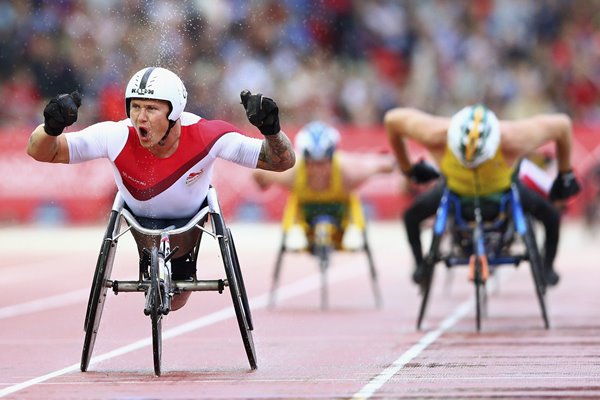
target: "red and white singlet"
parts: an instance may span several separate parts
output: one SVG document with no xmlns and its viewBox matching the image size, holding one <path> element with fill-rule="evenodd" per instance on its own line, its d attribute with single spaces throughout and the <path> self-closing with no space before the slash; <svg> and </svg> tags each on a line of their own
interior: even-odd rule
<svg viewBox="0 0 600 400">
<path fill-rule="evenodd" d="M 214 162 L 218 157 L 249 168 L 256 168 L 262 141 L 242 134 L 238 128 L 224 121 L 203 119 L 196 115 L 185 112 L 181 116 L 181 135 L 178 147 L 174 154 L 167 158 L 156 157 L 140 145 L 136 132 L 129 119 L 116 122 L 100 122 L 77 132 L 65 133 L 69 150 L 70 163 L 77 163 L 99 158 L 108 158 L 112 165 L 117 186 L 126 203 L 135 215 L 150 218 L 183 218 L 193 216 L 199 209 L 206 196 L 211 180 Z"/>
</svg>

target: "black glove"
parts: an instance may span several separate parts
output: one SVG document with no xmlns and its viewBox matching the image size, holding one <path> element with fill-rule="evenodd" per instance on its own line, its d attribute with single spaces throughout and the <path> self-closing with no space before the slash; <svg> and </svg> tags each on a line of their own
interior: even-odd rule
<svg viewBox="0 0 600 400">
<path fill-rule="evenodd" d="M 81 95 L 76 91 L 69 94 L 62 94 L 52 99 L 46 106 L 44 110 L 44 117 L 45 121 L 44 125 L 44 129 L 47 134 L 53 136 L 58 136 L 63 132 L 64 128 L 71 125 L 77 121 L 78 113 L 78 109 L 81 104 Z"/>
<path fill-rule="evenodd" d="M 580 192 L 581 188 L 572 170 L 567 172 L 560 172 L 557 176 L 552 185 L 549 195 L 550 200 L 563 200 L 568 198 Z"/>
<path fill-rule="evenodd" d="M 423 160 L 421 160 L 412 166 L 410 171 L 408 175 L 411 179 L 413 181 L 417 183 L 426 183 L 432 180 L 437 179 L 440 175 L 438 171 L 432 166 L 428 163 Z"/>
<path fill-rule="evenodd" d="M 279 110 L 277 105 L 271 98 L 265 97 L 261 94 L 252 95 L 250 91 L 244 89 L 240 95 L 242 103 L 246 111 L 246 114 L 250 122 L 260 130 L 263 135 L 267 136 L 277 134 L 280 130 L 279 115 L 278 117 Z"/>
</svg>

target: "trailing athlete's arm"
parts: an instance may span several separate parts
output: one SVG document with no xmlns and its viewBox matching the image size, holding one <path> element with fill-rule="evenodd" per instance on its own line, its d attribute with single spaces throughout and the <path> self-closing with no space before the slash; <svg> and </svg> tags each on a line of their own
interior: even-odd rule
<svg viewBox="0 0 600 400">
<path fill-rule="evenodd" d="M 408 108 L 395 108 L 386 113 L 384 119 L 384 126 L 401 171 L 407 176 L 411 173 L 412 165 L 404 138 L 412 139 L 426 148 L 437 160 L 445 148 L 449 119 L 444 117 L 435 116 L 416 109 Z"/>
<path fill-rule="evenodd" d="M 382 173 L 390 173 L 396 169 L 397 163 L 392 155 L 379 154 L 375 153 L 371 154 L 360 154 L 339 152 L 341 166 L 344 185 L 347 190 L 355 190 L 373 176 Z"/>
<path fill-rule="evenodd" d="M 513 121 L 500 120 L 502 135 L 502 147 L 505 154 L 515 159 L 519 159 L 547 143 L 551 142 L 555 143 L 558 162 L 558 167 L 560 172 L 566 172 L 571 171 L 572 127 L 571 119 L 566 114 L 546 114 Z"/>
<path fill-rule="evenodd" d="M 295 166 L 285 171 L 281 172 L 270 171 L 261 169 L 257 169 L 253 171 L 252 175 L 255 181 L 261 190 L 266 190 L 272 185 L 278 185 L 290 191 L 293 187 L 294 181 L 297 168 Z"/>
</svg>

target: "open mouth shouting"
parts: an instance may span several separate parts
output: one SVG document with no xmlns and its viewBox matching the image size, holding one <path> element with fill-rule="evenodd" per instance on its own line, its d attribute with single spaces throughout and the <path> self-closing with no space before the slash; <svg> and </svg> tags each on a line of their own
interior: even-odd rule
<svg viewBox="0 0 600 400">
<path fill-rule="evenodd" d="M 150 130 L 145 127 L 139 126 L 138 129 L 139 134 L 141 142 L 142 141 L 149 141 L 150 139 Z"/>
</svg>

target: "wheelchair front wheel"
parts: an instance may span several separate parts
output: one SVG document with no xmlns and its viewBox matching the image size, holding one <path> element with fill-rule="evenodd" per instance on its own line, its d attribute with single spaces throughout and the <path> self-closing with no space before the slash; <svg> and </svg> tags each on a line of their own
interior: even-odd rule
<svg viewBox="0 0 600 400">
<path fill-rule="evenodd" d="M 155 375 L 160 377 L 161 373 L 162 334 L 162 312 L 163 294 L 161 291 L 161 286 L 159 276 L 159 259 L 158 248 L 154 247 L 151 252 L 150 265 L 150 286 L 148 294 L 150 305 L 150 314 L 152 329 L 153 358 Z"/>
<path fill-rule="evenodd" d="M 321 278 L 321 309 L 323 310 L 327 309 L 329 305 L 328 284 L 328 276 L 327 276 L 330 263 L 330 258 L 331 248 L 327 246 L 315 246 L 315 254 L 318 259 L 319 267 Z"/>
<path fill-rule="evenodd" d="M 476 326 L 478 333 L 481 329 L 481 321 L 483 317 L 487 315 L 487 298 L 486 283 L 482 275 L 482 263 L 480 257 L 475 257 L 475 272 L 474 283 L 475 289 L 476 311 Z"/>
</svg>

